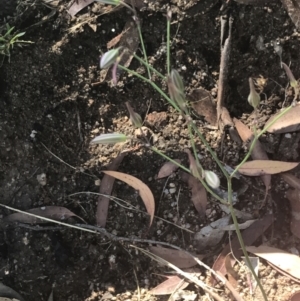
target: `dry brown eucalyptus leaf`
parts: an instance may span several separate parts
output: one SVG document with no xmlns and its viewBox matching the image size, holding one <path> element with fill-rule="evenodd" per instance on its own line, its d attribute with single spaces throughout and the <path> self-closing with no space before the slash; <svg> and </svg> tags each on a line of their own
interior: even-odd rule
<svg viewBox="0 0 300 301">
<path fill-rule="evenodd" d="M 299 104 L 294 107 L 293 107 L 285 114 L 280 118 L 267 130 L 269 133 L 273 133 L 277 134 L 291 132 L 298 131 L 300 128 L 300 106 Z M 278 113 L 274 115 L 270 118 L 266 124 L 266 126 L 272 122 L 281 112 L 278 112 Z"/>
<path fill-rule="evenodd" d="M 286 194 L 286 196 L 290 203 L 291 209 L 291 222 L 290 227 L 291 231 L 296 237 L 300 238 L 300 190 L 298 189 L 289 189 Z"/>
<path fill-rule="evenodd" d="M 216 107 L 210 94 L 209 91 L 206 90 L 202 88 L 198 88 L 200 89 L 193 90 L 189 95 L 187 99 L 191 101 L 191 105 L 198 115 L 203 116 L 204 116 L 206 121 L 212 125 L 216 126 L 217 120 L 217 114 Z"/>
<path fill-rule="evenodd" d="M 246 250 L 270 262 L 277 267 L 282 270 L 289 274 L 298 279 L 300 279 L 300 257 L 296 255 L 287 252 L 283 250 L 268 246 L 262 245 L 258 247 L 250 246 L 246 247 Z"/>
<path fill-rule="evenodd" d="M 175 291 L 184 289 L 185 288 L 189 285 L 189 283 L 184 281 L 184 280 L 177 276 L 166 276 L 167 278 L 168 279 L 158 285 L 149 292 L 150 294 L 155 295 L 169 295 L 174 293 Z"/>
<path fill-rule="evenodd" d="M 105 227 L 107 218 L 109 203 L 109 197 L 103 195 L 107 195 L 110 196 L 112 191 L 115 179 L 115 178 L 108 175 L 104 175 L 100 185 L 99 192 L 101 194 L 98 198 L 96 217 L 96 221 L 98 226 L 103 227 Z M 116 157 L 109 166 L 108 165 L 109 170 L 117 170 L 123 159 L 127 154 L 127 152 L 123 152 Z"/>
<path fill-rule="evenodd" d="M 183 250 L 178 250 L 157 246 L 150 246 L 149 248 L 150 252 L 151 252 L 156 255 L 171 263 L 179 268 L 183 269 L 184 268 L 189 268 L 194 266 L 198 264 L 197 263 L 194 259 L 193 257 L 192 257 Z M 196 256 L 201 260 L 204 256 L 198 255 Z"/>
<path fill-rule="evenodd" d="M 194 177 L 190 174 L 183 172 L 181 172 L 181 177 L 183 181 L 187 183 L 189 188 L 191 189 L 191 193 L 192 193 L 191 199 L 200 217 L 203 218 L 205 217 L 205 213 L 207 204 L 207 194 L 206 190 L 199 180 Z"/>
<path fill-rule="evenodd" d="M 147 211 L 150 216 L 150 222 L 149 227 L 151 226 L 153 221 L 155 208 L 155 202 L 154 197 L 151 191 L 147 185 L 140 180 L 133 176 L 124 173 L 113 171 L 101 171 L 104 173 L 111 176 L 124 182 L 138 191 L 140 196 L 144 203 Z"/>
<path fill-rule="evenodd" d="M 178 167 L 175 163 L 169 161 L 164 164 L 163 165 L 159 171 L 157 178 L 158 179 L 164 178 L 169 176 L 175 171 L 179 168 Z M 178 162 L 180 165 L 181 161 L 180 159 L 179 159 L 174 159 L 174 161 Z"/>
<path fill-rule="evenodd" d="M 244 163 L 238 170 L 241 174 L 249 176 L 258 176 L 266 174 L 275 174 L 287 171 L 292 169 L 296 167 L 300 163 L 294 162 L 285 162 L 281 161 L 265 160 L 252 160 L 254 161 L 249 161 Z"/>
<path fill-rule="evenodd" d="M 250 146 L 254 138 L 252 131 L 238 119 L 234 118 L 233 121 L 238 132 L 243 142 L 247 142 L 249 141 L 248 145 Z M 268 157 L 266 152 L 263 147 L 259 141 L 257 141 L 251 153 L 251 155 L 252 159 L 257 160 L 268 160 Z M 261 178 L 267 190 L 270 188 L 271 180 L 271 175 L 262 175 Z"/>
</svg>

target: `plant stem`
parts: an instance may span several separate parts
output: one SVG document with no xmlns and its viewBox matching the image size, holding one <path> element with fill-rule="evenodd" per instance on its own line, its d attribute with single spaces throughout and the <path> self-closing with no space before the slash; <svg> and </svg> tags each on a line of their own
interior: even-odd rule
<svg viewBox="0 0 300 301">
<path fill-rule="evenodd" d="M 241 248 L 245 257 L 246 262 L 251 272 L 261 291 L 264 299 L 266 301 L 268 301 L 267 296 L 261 283 L 260 280 L 256 274 L 252 265 L 249 258 L 243 239 L 234 210 L 232 200 L 232 185 L 231 178 L 229 178 L 227 184 L 228 182 L 228 199 L 229 207 L 231 215 L 235 228 L 236 232 L 239 242 Z"/>
<path fill-rule="evenodd" d="M 172 101 L 172 99 L 168 97 L 168 95 L 163 92 L 156 84 L 149 79 L 132 70 L 125 67 L 121 65 L 118 65 L 119 68 L 139 78 L 148 83 L 164 98 L 179 112 L 181 112 L 180 108 L 178 107 L 174 101 Z"/>
<path fill-rule="evenodd" d="M 220 161 L 217 156 L 201 133 L 193 121 L 191 121 L 191 122 L 193 129 L 197 134 L 205 146 L 208 150 L 215 161 L 218 165 L 222 172 L 226 178 L 227 180 L 229 176 L 227 171 L 225 169 Z"/>
<path fill-rule="evenodd" d="M 248 152 L 240 164 L 238 164 L 238 165 L 230 175 L 230 178 L 232 178 L 242 165 L 247 161 L 251 154 L 253 150 L 256 143 L 261 136 L 276 122 L 290 110 L 291 110 L 293 106 L 290 106 L 285 109 L 265 127 L 263 129 L 260 133 L 255 136 L 251 144 Z"/>
<path fill-rule="evenodd" d="M 166 80 L 166 77 L 154 68 L 151 65 L 147 63 L 137 55 L 135 54 L 133 54 L 134 58 L 136 59 L 142 64 L 147 67 L 148 66 L 151 71 L 152 71 L 164 80 Z"/>
<path fill-rule="evenodd" d="M 170 72 L 170 20 L 167 16 L 167 73 L 169 76 Z"/>
<path fill-rule="evenodd" d="M 144 44 L 144 42 L 141 30 L 140 22 L 137 19 L 137 27 L 139 34 L 139 36 L 141 44 L 144 57 L 144 59 L 145 61 L 148 74 L 148 77 L 151 82 L 151 74 L 150 70 L 147 56 Z"/>
</svg>

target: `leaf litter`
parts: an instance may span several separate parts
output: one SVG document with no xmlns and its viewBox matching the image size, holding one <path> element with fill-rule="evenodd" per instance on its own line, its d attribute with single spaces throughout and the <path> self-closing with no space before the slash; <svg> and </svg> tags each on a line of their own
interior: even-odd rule
<svg viewBox="0 0 300 301">
<path fill-rule="evenodd" d="M 200 181 L 190 174 L 189 174 L 185 172 L 181 172 L 180 174 L 181 178 L 184 182 L 188 184 L 189 189 L 191 190 L 191 195 L 192 193 L 191 199 L 201 219 L 205 217 L 206 208 L 207 204 L 207 192 L 205 188 Z"/>
<path fill-rule="evenodd" d="M 224 276 L 227 274 L 225 264 L 226 255 L 232 252 L 234 256 L 231 263 L 233 267 L 235 262 L 235 258 L 239 259 L 243 254 L 237 236 L 231 240 L 231 243 L 226 245 L 215 261 L 213 265 L 213 270 L 219 273 Z M 242 233 L 242 237 L 244 241 L 245 245 L 252 245 L 271 225 L 273 221 L 273 215 L 266 215 L 261 219 L 257 220 L 246 229 Z M 215 277 L 212 277 L 212 284 L 216 283 Z"/>
<path fill-rule="evenodd" d="M 103 173 L 113 177 L 124 182 L 138 191 L 140 196 L 144 203 L 147 211 L 150 216 L 150 220 L 149 227 L 151 226 L 154 218 L 155 206 L 155 202 L 154 197 L 149 187 L 144 183 L 140 180 L 135 177 L 121 172 L 113 171 L 102 171 Z"/>
<path fill-rule="evenodd" d="M 106 174 L 105 173 L 102 180 L 100 185 L 99 192 L 101 194 L 98 198 L 96 217 L 97 226 L 104 227 L 105 227 L 108 213 L 109 202 L 110 200 L 109 196 L 110 196 L 112 191 L 115 179 L 115 178 Z M 121 163 L 123 159 L 127 154 L 129 152 L 123 152 L 116 157 L 108 167 L 109 170 L 113 170 L 113 171 L 117 170 Z M 106 196 L 103 195 L 108 195 Z"/>
<path fill-rule="evenodd" d="M 251 130 L 239 120 L 235 118 L 234 117 L 233 121 L 237 130 L 239 135 L 244 143 L 247 143 L 247 146 L 250 146 L 254 138 L 254 136 Z M 259 141 L 256 141 L 256 142 L 253 149 L 251 153 L 251 156 L 253 160 L 269 160 L 268 155 Z M 267 174 L 265 174 L 260 176 L 266 188 L 266 194 L 269 189 L 271 184 L 271 175 Z"/>
<path fill-rule="evenodd" d="M 188 286 L 190 284 L 178 276 L 168 276 L 166 275 L 167 280 L 164 281 L 151 290 L 150 291 L 149 293 L 153 295 L 168 295 L 172 294 L 176 291 L 178 290 L 182 290 Z"/>
<path fill-rule="evenodd" d="M 300 257 L 296 255 L 287 252 L 280 249 L 264 245 L 260 245 L 259 247 L 250 246 L 246 247 L 247 251 L 252 253 L 266 260 L 271 263 L 279 269 L 282 270 L 297 279 L 300 280 Z"/>
<path fill-rule="evenodd" d="M 225 230 L 223 228 L 229 224 L 231 218 L 230 215 L 229 215 L 215 221 L 204 227 L 198 232 L 195 234 L 194 239 L 196 243 L 198 251 L 199 250 L 200 251 L 210 247 L 216 246 L 221 240 L 225 234 Z"/>
<path fill-rule="evenodd" d="M 182 250 L 178 250 L 167 248 L 166 248 L 159 246 L 150 246 L 149 249 L 152 253 L 156 255 L 171 263 L 179 268 L 189 268 L 194 266 L 198 264 L 197 263 L 193 257 L 192 257 L 184 251 Z M 204 257 L 201 255 L 193 255 L 195 256 L 201 260 Z"/>
<path fill-rule="evenodd" d="M 300 128 L 300 105 L 298 104 L 290 109 L 290 110 L 275 122 L 267 131 L 270 133 L 278 134 L 298 131 Z M 265 126 L 265 127 L 273 121 L 281 112 L 278 112 L 278 113 L 272 116 L 268 121 Z"/>
<path fill-rule="evenodd" d="M 291 209 L 291 216 L 290 229 L 293 234 L 297 237 L 300 238 L 300 190 L 298 189 L 289 189 L 286 194 L 286 196 L 289 201 Z"/>
<path fill-rule="evenodd" d="M 157 180 L 158 179 L 164 178 L 169 176 L 179 168 L 176 164 L 170 161 L 164 163 L 162 167 L 161 167 L 157 176 Z M 175 159 L 173 160 L 180 164 L 181 164 L 181 160 L 179 159 Z"/>
<path fill-rule="evenodd" d="M 251 176 L 258 176 L 268 174 L 276 174 L 288 171 L 298 166 L 299 162 L 285 162 L 281 161 L 263 160 L 252 160 L 254 161 L 249 161 L 244 163 L 239 169 L 239 172 L 244 175 Z"/>
</svg>

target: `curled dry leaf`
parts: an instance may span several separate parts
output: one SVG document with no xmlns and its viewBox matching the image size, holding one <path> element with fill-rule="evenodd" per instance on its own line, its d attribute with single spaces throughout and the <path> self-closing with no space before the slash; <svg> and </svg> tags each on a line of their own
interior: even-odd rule
<svg viewBox="0 0 300 301">
<path fill-rule="evenodd" d="M 249 220 L 241 224 L 238 224 L 240 230 L 243 230 L 249 227 L 250 225 L 256 221 L 257 220 Z M 235 225 L 233 224 L 227 226 L 225 226 L 221 229 L 223 230 L 226 231 L 235 231 Z"/>
<path fill-rule="evenodd" d="M 184 289 L 185 288 L 189 285 L 189 283 L 184 281 L 184 280 L 177 276 L 166 276 L 168 279 L 161 283 L 150 291 L 150 294 L 157 295 L 166 295 L 173 294 L 175 291 Z"/>
<path fill-rule="evenodd" d="M 241 174 L 249 176 L 258 176 L 266 174 L 276 174 L 290 170 L 296 167 L 299 163 L 295 162 L 284 162 L 280 161 L 264 160 L 252 160 L 254 161 L 249 161 L 244 163 L 238 170 Z"/>
<path fill-rule="evenodd" d="M 87 6 L 94 2 L 96 0 L 77 0 L 79 1 L 74 1 L 74 2 L 70 8 L 69 8 L 68 12 L 72 17 L 74 16 L 80 11 Z"/>
<path fill-rule="evenodd" d="M 292 301 L 300 301 L 300 291 L 297 292 L 292 294 L 289 300 Z"/>
<path fill-rule="evenodd" d="M 263 245 L 262 245 L 258 247 L 250 246 L 246 247 L 246 250 L 268 261 L 281 270 L 298 279 L 299 281 L 300 277 L 300 257 L 296 255 L 292 254 L 276 248 Z"/>
<path fill-rule="evenodd" d="M 285 182 L 291 186 L 292 188 L 299 189 L 300 191 L 300 179 L 297 178 L 297 177 L 290 173 L 282 173 L 281 176 Z"/>
<path fill-rule="evenodd" d="M 71 217 L 76 217 L 78 218 L 85 223 L 85 221 L 80 217 L 72 212 L 68 209 L 64 207 L 56 206 L 47 206 L 43 207 L 35 208 L 25 211 L 26 212 L 39 216 L 46 218 L 55 220 L 64 221 Z M 46 221 L 34 216 L 28 215 L 18 212 L 19 213 L 14 213 L 4 218 L 5 221 L 12 222 L 17 222 L 33 224 L 48 223 L 50 221 Z"/>
<path fill-rule="evenodd" d="M 101 194 L 98 198 L 96 217 L 96 221 L 98 226 L 103 227 L 105 227 L 107 218 L 109 203 L 109 197 L 103 195 L 107 195 L 110 196 L 111 194 L 115 179 L 114 177 L 108 175 L 104 175 L 100 185 L 99 192 Z M 108 168 L 111 170 L 117 170 L 123 159 L 127 153 L 128 152 L 123 152 L 116 157 L 109 166 Z"/>
<path fill-rule="evenodd" d="M 203 249 L 212 247 L 217 245 L 223 237 L 225 232 L 224 227 L 228 225 L 231 217 L 229 215 L 213 222 L 207 226 L 203 227 L 200 231 L 195 234 L 194 239 L 196 243 L 198 251 L 199 250 L 203 250 Z"/>
<path fill-rule="evenodd" d="M 246 229 L 242 233 L 242 235 L 245 245 L 252 245 L 257 239 L 261 235 L 269 228 L 273 221 L 273 215 L 266 215 L 263 219 L 257 220 Z M 225 259 L 228 253 L 232 252 L 235 258 L 240 258 L 243 253 L 240 246 L 237 236 L 231 241 L 231 243 L 226 245 L 226 246 L 219 255 L 213 265 L 213 269 L 218 272 L 222 275 L 226 276 Z M 214 278 L 212 278 L 212 284 L 215 284 L 216 282 Z M 233 265 L 235 261 L 233 258 L 231 264 Z"/>
<path fill-rule="evenodd" d="M 268 130 L 269 133 L 274 133 L 278 134 L 281 133 L 285 133 L 297 131 L 300 129 L 300 106 L 299 104 L 294 107 L 293 107 L 284 115 L 275 122 Z M 279 112 L 271 117 L 268 121 L 265 126 L 267 126 L 282 112 Z"/>
<path fill-rule="evenodd" d="M 163 165 L 159 171 L 157 178 L 158 179 L 159 179 L 170 176 L 172 173 L 178 169 L 178 166 L 174 163 L 169 161 L 164 164 Z M 174 161 L 179 162 L 177 163 L 181 164 L 181 160 L 179 159 L 174 159 Z"/>
<path fill-rule="evenodd" d="M 17 292 L 11 288 L 7 286 L 2 283 L 0 283 L 0 296 L 1 296 L 0 300 L 3 299 L 3 301 L 10 301 L 8 300 L 14 301 L 18 300 L 21 301 L 25 301 L 23 297 Z M 12 299 L 7 299 L 7 298 L 11 298 Z"/>
<path fill-rule="evenodd" d="M 181 176 L 182 180 L 188 184 L 188 186 L 191 190 L 192 195 L 191 199 L 195 207 L 201 218 L 205 217 L 205 213 L 207 204 L 207 194 L 206 190 L 199 180 L 194 177 L 190 174 L 183 172 L 181 172 Z"/>
<path fill-rule="evenodd" d="M 148 226 L 151 226 L 153 221 L 155 209 L 155 202 L 154 197 L 151 191 L 147 185 L 140 180 L 133 176 L 124 173 L 113 171 L 101 171 L 104 173 L 124 182 L 139 192 L 139 194 L 143 201 L 145 205 L 147 211 L 150 216 L 150 225 Z"/>
<path fill-rule="evenodd" d="M 198 88 L 200 89 L 193 90 L 188 97 L 188 101 L 189 99 L 191 101 L 191 105 L 198 115 L 203 116 L 204 116 L 206 121 L 212 125 L 215 126 L 217 122 L 217 112 L 215 103 L 214 103 L 212 98 L 210 92 L 202 88 Z"/>
<path fill-rule="evenodd" d="M 296 237 L 300 238 L 300 190 L 298 189 L 289 189 L 286 194 L 286 196 L 290 203 L 291 209 L 291 222 L 290 227 L 291 231 Z"/>
<path fill-rule="evenodd" d="M 252 131 L 238 119 L 234 118 L 233 121 L 238 132 L 240 136 L 244 143 L 249 142 L 248 146 L 250 146 L 254 138 Z M 257 141 L 251 153 L 251 156 L 253 160 L 268 160 L 268 157 L 266 152 L 263 147 L 259 141 Z M 267 190 L 270 188 L 271 180 L 271 175 L 267 174 L 263 175 L 261 175 L 261 178 Z"/>
<path fill-rule="evenodd" d="M 152 253 L 158 256 L 171 263 L 179 268 L 183 269 L 184 268 L 189 268 L 194 266 L 198 263 L 193 259 L 195 258 L 192 257 L 183 250 L 178 250 L 167 248 L 162 247 L 150 246 L 149 249 Z M 194 255 L 200 260 L 204 257 L 200 255 Z"/>
<path fill-rule="evenodd" d="M 238 273 L 234 270 L 232 265 L 233 259 L 231 253 L 229 253 L 225 258 L 225 266 L 228 277 L 228 280 L 233 287 L 236 288 L 237 288 L 238 283 L 237 282 L 239 278 L 239 277 Z"/>
</svg>

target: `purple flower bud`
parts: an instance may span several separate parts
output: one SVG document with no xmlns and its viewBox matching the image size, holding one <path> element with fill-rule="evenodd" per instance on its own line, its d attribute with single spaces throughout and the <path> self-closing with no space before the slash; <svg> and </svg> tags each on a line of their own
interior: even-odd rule
<svg viewBox="0 0 300 301">
<path fill-rule="evenodd" d="M 111 133 L 107 134 L 101 134 L 101 135 L 94 138 L 90 143 L 91 144 L 113 144 L 121 142 L 125 142 L 128 138 L 126 135 L 117 133 Z"/>
<path fill-rule="evenodd" d="M 141 128 L 142 126 L 142 122 L 143 124 L 141 116 L 133 110 L 133 109 L 129 103 L 129 102 L 124 103 L 126 104 L 127 109 L 129 112 L 130 116 L 130 120 L 134 127 L 135 126 L 137 128 Z"/>
</svg>

